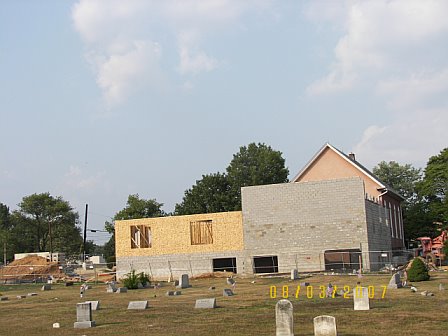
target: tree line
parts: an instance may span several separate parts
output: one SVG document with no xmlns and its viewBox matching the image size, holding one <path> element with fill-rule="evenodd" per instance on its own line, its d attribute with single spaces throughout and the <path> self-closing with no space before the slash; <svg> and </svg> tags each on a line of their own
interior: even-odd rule
<svg viewBox="0 0 448 336">
<path fill-rule="evenodd" d="M 113 220 L 105 223 L 105 228 L 112 236 L 104 246 L 97 246 L 91 241 L 87 242 L 86 249 L 87 254 L 100 253 L 105 255 L 112 262 L 115 254 L 114 220 L 157 217 L 171 215 L 181 215 L 241 210 L 241 188 L 247 186 L 282 183 L 288 182 L 289 171 L 280 152 L 263 143 L 252 143 L 247 146 L 242 146 L 232 159 L 224 172 L 217 172 L 205 175 L 185 191 L 181 202 L 175 205 L 173 213 L 167 213 L 162 210 L 163 204 L 154 199 L 141 199 L 138 194 L 129 195 L 125 207 L 114 215 Z M 0 240 L 1 246 L 7 245 L 7 259 L 12 260 L 14 253 L 47 251 L 51 250 L 72 255 L 81 255 L 83 241 L 78 213 L 63 198 L 51 196 L 48 192 L 24 197 L 18 205 L 19 209 L 11 212 L 6 204 L 0 203 Z M 382 161 L 373 169 L 373 173 L 382 181 L 402 195 L 405 199 L 403 206 L 403 218 L 406 241 L 422 236 L 436 236 L 439 230 L 445 228 L 448 222 L 448 203 L 446 196 L 448 185 L 448 148 L 444 148 L 438 155 L 431 157 L 423 170 L 408 164 L 402 165 L 394 161 L 386 162 Z"/>
</svg>

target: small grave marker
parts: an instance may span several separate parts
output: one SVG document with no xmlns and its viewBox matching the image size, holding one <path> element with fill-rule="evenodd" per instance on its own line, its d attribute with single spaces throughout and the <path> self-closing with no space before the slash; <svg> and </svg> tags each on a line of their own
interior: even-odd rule
<svg viewBox="0 0 448 336">
<path fill-rule="evenodd" d="M 148 301 L 130 301 L 128 305 L 128 310 L 144 310 L 148 308 Z"/>
<path fill-rule="evenodd" d="M 369 310 L 370 308 L 368 293 L 368 289 L 365 287 L 355 287 L 353 291 L 354 306 L 354 310 Z"/>
<path fill-rule="evenodd" d="M 77 306 L 77 322 L 74 323 L 74 328 L 86 328 L 95 327 L 95 321 L 92 321 L 92 314 L 91 303 L 78 303 Z"/>
<path fill-rule="evenodd" d="M 323 316 L 318 316 L 313 319 L 314 325 L 314 336 L 337 336 L 336 321 L 335 317 L 326 315 L 321 315 Z"/>
<path fill-rule="evenodd" d="M 42 291 L 46 291 L 51 290 L 51 285 L 49 284 L 44 284 L 41 289 Z"/>
<path fill-rule="evenodd" d="M 195 308 L 200 309 L 209 309 L 216 308 L 216 298 L 209 298 L 207 299 L 200 299 L 196 300 L 195 307 Z"/>
<path fill-rule="evenodd" d="M 121 287 L 117 289 L 116 292 L 117 293 L 127 293 L 128 289 L 127 287 Z"/>
<path fill-rule="evenodd" d="M 291 280 L 295 280 L 299 279 L 298 269 L 297 271 L 297 269 L 292 269 L 291 272 Z"/>
<path fill-rule="evenodd" d="M 230 289 L 224 289 L 223 292 L 223 296 L 233 296 L 234 294 L 232 290 Z"/>
<path fill-rule="evenodd" d="M 189 283 L 189 279 L 188 274 L 182 274 L 179 279 L 179 284 L 175 287 L 183 289 L 190 287 Z"/>
<path fill-rule="evenodd" d="M 401 280 L 400 278 L 400 274 L 398 273 L 394 273 L 396 274 L 393 274 L 387 287 L 389 289 L 394 289 L 401 288 L 402 286 Z"/>
<path fill-rule="evenodd" d="M 289 300 L 283 299 L 278 301 L 275 308 L 276 322 L 276 336 L 294 336 L 293 325 L 293 305 Z"/>
</svg>

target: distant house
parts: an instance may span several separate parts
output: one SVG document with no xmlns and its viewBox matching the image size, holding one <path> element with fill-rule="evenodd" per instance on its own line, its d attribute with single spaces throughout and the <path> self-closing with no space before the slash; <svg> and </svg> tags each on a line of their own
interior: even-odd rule
<svg viewBox="0 0 448 336">
<path fill-rule="evenodd" d="M 290 183 L 247 187 L 242 188 L 242 211 L 115 221 L 117 272 L 119 277 L 133 269 L 146 272 L 157 278 L 176 276 L 183 273 L 194 275 L 221 270 L 242 274 L 289 272 L 292 268 L 300 271 L 345 270 L 376 270 L 391 262 L 394 251 L 403 248 L 403 226 L 400 204 L 402 197 L 384 184 L 364 167 L 355 161 L 354 155 L 346 155 L 331 145 L 326 143 Z"/>
</svg>

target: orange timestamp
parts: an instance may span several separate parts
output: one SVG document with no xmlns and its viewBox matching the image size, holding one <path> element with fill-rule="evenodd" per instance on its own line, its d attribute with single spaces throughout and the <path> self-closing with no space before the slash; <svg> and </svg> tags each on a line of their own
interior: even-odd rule
<svg viewBox="0 0 448 336">
<path fill-rule="evenodd" d="M 341 296 L 346 299 L 352 298 L 351 291 L 352 287 L 348 285 L 339 287 L 336 285 L 333 286 L 331 291 L 329 292 L 327 286 L 311 286 L 313 285 L 306 286 L 304 291 L 301 291 L 301 287 L 299 284 L 295 290 L 290 291 L 289 285 L 283 285 L 279 291 L 276 286 L 272 285 L 269 290 L 270 298 L 282 298 L 286 299 L 291 297 L 293 295 L 297 300 L 301 296 L 308 299 L 313 299 L 314 297 L 318 297 L 322 299 L 327 298 L 334 298 L 338 295 L 337 290 L 342 288 L 344 293 Z M 387 286 L 379 286 L 379 288 L 372 286 L 365 287 L 355 286 L 353 289 L 353 295 L 357 298 L 361 298 L 366 295 L 370 299 L 374 299 L 376 294 L 382 299 L 385 297 Z M 368 290 L 363 292 L 363 288 Z"/>
</svg>

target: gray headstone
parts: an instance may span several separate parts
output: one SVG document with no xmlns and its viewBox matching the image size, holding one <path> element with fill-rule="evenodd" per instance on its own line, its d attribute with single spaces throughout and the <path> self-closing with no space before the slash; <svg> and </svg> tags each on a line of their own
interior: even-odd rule
<svg viewBox="0 0 448 336">
<path fill-rule="evenodd" d="M 226 279 L 227 284 L 230 285 L 234 285 L 235 284 L 235 280 L 234 279 L 229 277 L 229 278 Z"/>
<path fill-rule="evenodd" d="M 177 296 L 181 295 L 181 291 L 167 291 L 166 294 L 166 296 Z"/>
<path fill-rule="evenodd" d="M 292 269 L 291 272 L 291 280 L 295 280 L 300 278 L 299 277 L 298 270 L 296 269 Z"/>
<path fill-rule="evenodd" d="M 127 293 L 128 289 L 127 287 L 121 287 L 117 289 L 116 292 L 117 293 Z"/>
<path fill-rule="evenodd" d="M 314 336 L 337 336 L 336 321 L 335 317 L 331 316 L 323 315 L 322 316 L 318 316 L 313 319 L 314 325 Z"/>
<path fill-rule="evenodd" d="M 232 290 L 230 289 L 224 289 L 223 292 L 223 296 L 233 296 L 234 294 Z"/>
<path fill-rule="evenodd" d="M 217 288 L 215 286 L 211 286 L 210 288 L 209 286 L 209 290 L 214 290 Z"/>
<path fill-rule="evenodd" d="M 365 287 L 356 287 L 353 289 L 354 309 L 355 310 L 369 310 L 370 308 L 368 293 L 368 289 Z"/>
<path fill-rule="evenodd" d="M 100 309 L 100 302 L 98 301 L 87 301 L 84 303 L 91 303 L 91 308 L 94 312 L 95 311 Z"/>
<path fill-rule="evenodd" d="M 278 301 L 275 308 L 276 322 L 276 336 L 294 336 L 293 325 L 293 305 L 289 300 L 283 299 Z"/>
<path fill-rule="evenodd" d="M 179 279 L 179 283 L 177 287 L 182 289 L 190 287 L 189 283 L 189 279 L 188 274 L 182 274 Z"/>
<path fill-rule="evenodd" d="M 37 296 L 37 293 L 29 293 L 26 295 L 31 296 Z"/>
<path fill-rule="evenodd" d="M 445 290 L 445 286 L 444 288 L 443 284 L 439 284 L 439 291 L 441 291 Z"/>
<path fill-rule="evenodd" d="M 74 323 L 74 328 L 88 328 L 95 327 L 95 321 L 92 321 L 92 316 L 91 303 L 89 302 L 87 303 L 78 303 L 77 306 L 77 322 Z"/>
<path fill-rule="evenodd" d="M 73 286 L 74 283 L 72 282 L 65 282 L 65 286 L 69 287 L 67 286 Z"/>
<path fill-rule="evenodd" d="M 301 288 L 302 287 L 306 287 L 310 285 L 310 283 L 308 282 L 304 282 L 300 283 Z"/>
<path fill-rule="evenodd" d="M 195 307 L 195 308 L 204 309 L 216 308 L 216 298 L 211 298 L 207 299 L 200 299 L 196 300 Z"/>
<path fill-rule="evenodd" d="M 49 284 L 44 284 L 41 289 L 43 291 L 51 290 L 51 285 Z"/>
<path fill-rule="evenodd" d="M 143 289 L 144 287 L 141 282 L 137 282 L 139 283 L 137 285 L 138 289 Z"/>
<path fill-rule="evenodd" d="M 394 289 L 401 288 L 402 286 L 401 280 L 400 278 L 400 274 L 398 273 L 394 273 L 391 278 L 387 288 L 390 289 Z"/>
<path fill-rule="evenodd" d="M 4 296 L 0 296 L 0 301 L 7 301 L 8 299 L 8 297 Z"/>
<path fill-rule="evenodd" d="M 26 298 L 26 295 L 17 295 L 17 299 L 22 299 Z"/>
<path fill-rule="evenodd" d="M 148 301 L 131 301 L 130 303 L 129 301 L 128 308 L 126 309 L 131 310 L 144 310 L 148 308 Z"/>
</svg>

